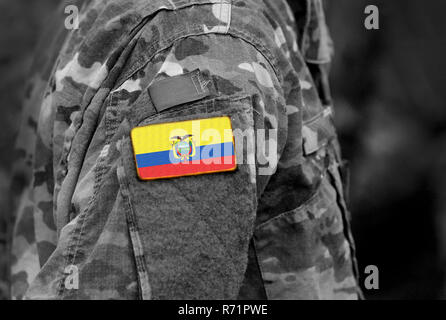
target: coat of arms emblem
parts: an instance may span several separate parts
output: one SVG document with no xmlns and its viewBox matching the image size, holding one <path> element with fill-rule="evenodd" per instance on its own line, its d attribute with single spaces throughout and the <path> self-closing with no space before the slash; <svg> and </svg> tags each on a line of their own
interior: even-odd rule
<svg viewBox="0 0 446 320">
<path fill-rule="evenodd" d="M 169 138 L 172 142 L 172 148 L 173 154 L 175 158 L 180 160 L 181 162 L 186 161 L 195 156 L 196 152 L 196 148 L 194 140 L 191 138 L 194 136 L 189 134 L 182 137 L 180 136 L 176 136 Z"/>
</svg>

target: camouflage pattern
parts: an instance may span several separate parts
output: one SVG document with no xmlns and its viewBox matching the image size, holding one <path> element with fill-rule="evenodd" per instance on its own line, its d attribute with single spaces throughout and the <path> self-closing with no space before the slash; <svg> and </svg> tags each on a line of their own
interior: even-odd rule
<svg viewBox="0 0 446 320">
<path fill-rule="evenodd" d="M 331 45 L 320 0 L 300 1 L 297 18 L 284 0 L 198 0 L 194 1 L 176 0 L 97 0 L 84 3 L 79 30 L 70 32 L 59 52 L 55 65 L 46 82 L 41 81 L 28 108 L 35 116 L 34 128 L 24 126 L 22 139 L 18 144 L 32 166 L 32 181 L 20 202 L 14 238 L 13 293 L 15 298 L 52 299 L 358 299 L 353 245 L 343 187 L 345 177 L 332 119 L 326 69 L 331 57 Z M 129 134 L 132 128 L 149 124 L 230 115 L 234 131 L 257 133 L 259 129 L 273 130 L 278 134 L 266 135 L 267 145 L 277 145 L 277 162 L 248 134 L 245 145 L 237 141 L 237 155 L 248 159 L 234 172 L 143 182 L 137 178 Z M 155 81 L 189 72 L 200 68 L 212 94 L 205 99 L 157 113 L 147 89 Z M 79 272 L 79 288 L 68 285 L 73 267 Z"/>
</svg>

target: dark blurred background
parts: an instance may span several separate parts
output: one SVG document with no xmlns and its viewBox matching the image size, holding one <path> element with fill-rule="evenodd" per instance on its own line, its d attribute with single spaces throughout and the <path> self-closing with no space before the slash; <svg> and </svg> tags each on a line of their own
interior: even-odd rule
<svg viewBox="0 0 446 320">
<path fill-rule="evenodd" d="M 380 272 L 380 290 L 364 290 L 367 299 L 431 299 L 446 298 L 444 274 L 446 263 L 446 107 L 446 63 L 444 57 L 446 53 L 446 20 L 443 16 L 446 9 L 446 2 L 439 0 L 424 1 L 412 0 L 337 0 L 327 2 L 327 20 L 335 42 L 336 54 L 332 71 L 332 89 L 335 101 L 336 119 L 345 157 L 351 161 L 351 207 L 354 221 L 353 225 L 362 277 L 366 265 L 376 265 Z M 8 298 L 8 258 L 8 241 L 12 218 L 8 208 L 9 198 L 9 178 L 13 153 L 13 143 L 20 117 L 21 101 L 36 41 L 51 11 L 60 2 L 56 0 L 0 0 L 0 104 L 2 112 L 0 119 L 0 239 L 0 299 Z M 366 30 L 364 26 L 364 8 L 371 3 L 380 9 L 380 30 Z"/>
<path fill-rule="evenodd" d="M 446 185 L 446 63 L 444 58 L 446 51 L 446 21 L 443 16 L 446 8 L 446 1 L 388 0 L 373 1 L 355 0 L 338 0 L 329 2 L 328 21 L 337 48 L 332 73 L 332 87 L 335 99 L 336 117 L 345 157 L 351 161 L 351 206 L 360 268 L 363 272 L 366 265 L 377 265 L 380 271 L 380 290 L 364 292 L 369 299 L 427 299 L 444 298 L 444 271 L 446 267 Z M 380 29 L 368 31 L 364 27 L 364 7 L 374 3 L 380 10 Z"/>
<path fill-rule="evenodd" d="M 0 0 L 0 109 L 2 113 L 0 117 L 0 244 L 0 299 L 8 298 L 8 265 L 9 239 L 12 226 L 12 214 L 9 209 L 10 205 L 10 196 L 9 185 L 12 163 L 14 156 L 14 140 L 19 126 L 21 110 L 21 103 L 29 70 L 33 57 L 33 50 L 41 34 L 41 30 L 51 13 L 60 2 L 56 0 L 40 0 L 36 1 L 24 0 Z"/>
</svg>

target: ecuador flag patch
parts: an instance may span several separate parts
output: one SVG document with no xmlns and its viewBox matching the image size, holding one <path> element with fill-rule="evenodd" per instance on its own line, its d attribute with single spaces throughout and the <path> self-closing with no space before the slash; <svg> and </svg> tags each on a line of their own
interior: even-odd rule
<svg viewBox="0 0 446 320">
<path fill-rule="evenodd" d="M 131 132 L 131 136 L 138 176 L 142 180 L 151 180 L 203 174 L 229 171 L 233 171 L 237 168 L 234 139 L 230 117 L 216 117 L 214 118 L 156 124 L 134 128 Z"/>
</svg>

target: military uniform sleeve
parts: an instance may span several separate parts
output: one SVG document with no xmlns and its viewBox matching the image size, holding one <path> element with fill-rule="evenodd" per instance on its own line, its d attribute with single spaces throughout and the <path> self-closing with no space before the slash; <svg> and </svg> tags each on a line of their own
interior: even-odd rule
<svg viewBox="0 0 446 320">
<path fill-rule="evenodd" d="M 78 33 L 73 33 L 61 55 L 49 96 L 55 116 L 52 143 L 54 176 L 53 213 L 58 243 L 26 292 L 29 298 L 102 299 L 169 299 L 304 298 L 355 297 L 356 284 L 351 269 L 351 245 L 347 237 L 343 196 L 331 109 L 321 101 L 311 74 L 301 54 L 288 17 L 282 17 L 287 8 L 283 1 L 266 4 L 255 1 L 205 1 L 201 2 L 165 1 L 162 7 L 153 2 L 136 1 L 130 11 L 123 1 L 112 5 L 96 1 Z"/>
<path fill-rule="evenodd" d="M 194 175 L 183 175 L 181 169 L 173 167 L 172 172 L 180 176 L 173 179 L 157 179 L 143 182 L 137 171 L 147 170 L 149 177 L 162 175 L 163 166 L 158 166 L 159 162 L 149 162 L 153 150 L 147 140 L 147 149 L 135 150 L 135 142 L 129 137 L 124 137 L 119 146 L 122 162 L 118 176 L 128 203 L 127 212 L 135 223 L 134 244 L 141 240 L 150 286 L 154 298 L 236 298 L 246 270 L 248 246 L 253 234 L 258 199 L 270 177 L 274 173 L 285 142 L 287 123 L 283 93 L 277 77 L 269 63 L 254 47 L 241 40 L 226 36 L 212 34 L 186 38 L 175 43 L 172 47 L 158 55 L 148 65 L 122 84 L 112 95 L 116 103 L 128 103 L 128 98 L 137 92 L 142 92 L 130 109 L 129 128 L 141 128 L 158 124 L 157 130 L 163 130 L 163 126 L 168 124 L 174 129 L 182 121 L 193 121 L 199 126 L 205 126 L 204 121 L 220 117 L 228 117 L 235 138 L 234 149 L 237 161 L 237 171 L 204 174 L 227 153 L 223 150 L 210 155 L 206 150 L 206 146 L 228 142 L 214 127 L 197 129 L 183 134 L 193 134 L 192 140 L 202 146 L 190 152 L 201 153 L 203 168 L 198 167 Z M 159 111 L 163 101 L 156 104 L 153 95 L 157 94 L 164 95 L 154 90 L 168 90 L 172 79 L 188 78 L 196 69 L 200 78 L 199 82 L 209 93 L 208 97 L 194 102 L 180 102 L 188 95 L 180 92 L 170 92 L 165 97 L 175 97 L 180 101 L 177 105 L 165 110 Z M 144 136 L 164 146 L 175 133 L 161 134 Z M 147 157 L 148 163 L 135 162 L 135 157 Z M 215 158 L 206 164 L 205 158 Z M 189 168 L 195 166 L 192 159 Z M 168 154 L 172 146 L 166 148 Z"/>
<path fill-rule="evenodd" d="M 40 274 L 28 293 L 30 297 L 52 297 L 62 292 L 68 297 L 100 297 L 108 292 L 112 296 L 162 299 L 187 298 L 201 299 L 216 298 L 236 299 L 243 281 L 248 258 L 248 249 L 254 226 L 258 198 L 271 175 L 275 171 L 286 134 L 286 110 L 281 87 L 273 68 L 261 53 L 245 41 L 225 35 L 209 34 L 181 39 L 157 54 L 110 93 L 103 105 L 102 119 L 97 127 L 84 161 L 94 165 L 82 171 L 72 198 L 73 207 L 79 214 L 62 230 L 57 249 Z M 172 179 L 141 180 L 139 175 L 131 133 L 136 128 L 190 121 L 198 121 L 227 116 L 235 137 L 233 150 L 237 158 L 237 171 L 205 173 L 214 163 L 208 163 L 196 175 L 182 174 Z M 159 112 L 150 95 L 150 88 L 166 79 L 175 79 L 197 70 L 201 78 L 197 85 L 205 87 L 209 95 L 196 101 L 183 103 L 181 93 L 169 92 L 169 96 L 176 96 L 179 103 Z M 48 276 L 62 264 L 77 266 L 81 281 L 77 290 L 64 289 L 65 282 L 56 278 L 48 282 Z M 215 145 L 220 143 L 214 132 L 216 128 L 211 127 L 192 138 Z M 172 150 L 171 139 L 175 134 L 160 134 L 147 138 L 155 141 L 155 145 L 168 145 L 167 154 Z M 201 149 L 197 148 L 203 158 L 216 158 L 217 149 Z M 110 286 L 110 290 L 96 291 L 100 282 L 101 287 Z M 161 168 L 155 165 L 152 171 L 156 175 Z M 104 268 L 114 270 L 109 273 L 100 273 Z M 117 238 L 125 240 L 118 244 L 114 242 Z M 73 250 L 78 253 L 66 256 Z"/>
</svg>

